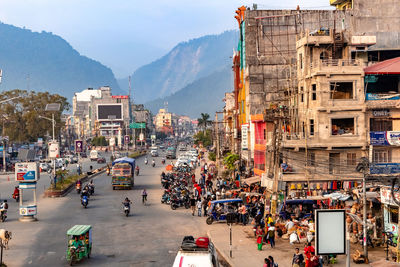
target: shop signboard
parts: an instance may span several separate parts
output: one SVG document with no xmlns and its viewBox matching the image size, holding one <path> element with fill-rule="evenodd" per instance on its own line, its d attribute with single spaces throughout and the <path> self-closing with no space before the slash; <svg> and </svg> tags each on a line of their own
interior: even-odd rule
<svg viewBox="0 0 400 267">
<path fill-rule="evenodd" d="M 59 146 L 58 142 L 50 142 L 49 145 L 49 153 L 48 157 L 52 159 L 58 158 L 60 157 L 59 152 Z"/>
<path fill-rule="evenodd" d="M 36 189 L 36 182 L 28 182 L 30 183 L 25 182 L 21 182 L 20 184 L 19 182 L 19 188 L 22 189 Z"/>
<path fill-rule="evenodd" d="M 139 141 L 144 141 L 144 135 L 145 134 L 141 133 L 139 135 Z"/>
<path fill-rule="evenodd" d="M 370 139 L 371 145 L 378 146 L 400 146 L 400 131 L 386 131 L 388 132 L 382 131 L 378 131 L 380 132 L 370 132 Z"/>
<path fill-rule="evenodd" d="M 32 216 L 37 214 L 37 205 L 28 205 L 26 206 L 20 206 L 20 215 L 25 216 Z"/>
<path fill-rule="evenodd" d="M 130 136 L 129 135 L 125 135 L 124 138 L 125 145 L 126 143 L 127 145 L 130 141 Z"/>
<path fill-rule="evenodd" d="M 316 248 L 316 255 L 325 255 L 336 254 L 334 255 L 346 254 L 346 221 L 345 223 L 346 215 L 345 210 L 316 210 L 316 216 L 315 214 L 316 222 L 316 238 L 315 242 Z"/>
<path fill-rule="evenodd" d="M 152 134 L 151 136 L 151 140 L 156 140 L 156 135 Z"/>
<path fill-rule="evenodd" d="M 15 164 L 15 181 L 22 182 L 35 182 L 39 180 L 40 176 L 40 175 L 37 162 L 21 162 Z"/>
<path fill-rule="evenodd" d="M 396 206 L 398 206 L 394 201 L 393 199 L 392 192 L 390 188 L 381 187 L 380 191 L 381 199 L 381 203 L 384 204 Z M 395 198 L 399 203 L 400 201 L 400 192 L 398 192 L 394 191 L 393 194 Z"/>
<path fill-rule="evenodd" d="M 248 124 L 243 124 L 241 128 L 241 144 L 242 150 L 247 150 L 248 148 Z"/>
<path fill-rule="evenodd" d="M 391 174 L 400 173 L 400 163 L 375 163 L 370 165 L 370 174 Z"/>
<path fill-rule="evenodd" d="M 112 136 L 109 140 L 109 145 L 111 146 L 115 146 L 115 138 L 113 137 Z"/>
</svg>

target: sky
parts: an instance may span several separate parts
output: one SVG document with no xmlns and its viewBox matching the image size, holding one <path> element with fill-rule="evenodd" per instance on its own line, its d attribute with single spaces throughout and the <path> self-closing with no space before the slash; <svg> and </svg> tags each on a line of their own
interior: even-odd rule
<svg viewBox="0 0 400 267">
<path fill-rule="evenodd" d="M 117 78 L 123 78 L 133 73 L 135 69 L 151 62 L 164 55 L 178 43 L 209 34 L 217 34 L 224 31 L 237 28 L 234 11 L 241 5 L 251 6 L 255 1 L 260 9 L 295 8 L 298 4 L 302 9 L 315 8 L 323 9 L 329 7 L 329 0 L 282 0 L 278 1 L 264 0 L 258 1 L 220 0 L 93 0 L 0 0 L 0 21 L 9 24 L 37 31 L 47 31 L 60 36 L 70 43 L 79 53 L 94 59 L 111 68 Z"/>
</svg>

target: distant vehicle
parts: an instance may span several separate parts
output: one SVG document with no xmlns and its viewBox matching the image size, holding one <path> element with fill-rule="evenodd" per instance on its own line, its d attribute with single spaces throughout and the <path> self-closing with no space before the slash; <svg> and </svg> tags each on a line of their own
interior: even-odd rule
<svg viewBox="0 0 400 267">
<path fill-rule="evenodd" d="M 218 257 L 213 243 L 209 239 L 205 237 L 200 237 L 195 240 L 192 236 L 186 236 L 183 240 L 180 248 L 174 261 L 173 267 L 188 266 L 216 267 L 219 267 Z"/>
<path fill-rule="evenodd" d="M 78 161 L 78 156 L 74 155 L 67 155 L 65 156 L 69 162 L 70 163 L 77 163 Z"/>
<path fill-rule="evenodd" d="M 39 165 L 39 169 L 43 172 L 47 172 L 52 169 L 51 165 L 47 163 L 40 163 Z"/>
<path fill-rule="evenodd" d="M 58 159 L 55 159 L 55 165 L 56 169 L 58 168 L 62 168 L 64 165 L 64 161 L 65 163 L 64 159 L 60 158 L 56 158 Z"/>
<path fill-rule="evenodd" d="M 100 153 L 96 150 L 91 150 L 90 153 L 90 160 L 93 161 L 97 161 L 98 158 L 101 157 Z"/>
<path fill-rule="evenodd" d="M 187 151 L 187 150 L 186 146 L 180 146 L 179 150 L 182 151 Z"/>
<path fill-rule="evenodd" d="M 116 160 L 112 163 L 112 185 L 114 191 L 117 187 L 121 188 L 125 188 L 130 189 L 134 186 L 134 175 L 135 163 L 135 159 L 124 157 L 125 158 L 120 158 Z"/>
<path fill-rule="evenodd" d="M 169 159 L 176 159 L 176 151 L 174 150 L 167 150 L 166 154 L 166 158 Z"/>
<path fill-rule="evenodd" d="M 157 150 L 153 149 L 152 149 L 150 153 L 152 157 L 158 157 L 159 155 Z"/>
<path fill-rule="evenodd" d="M 102 157 L 97 158 L 97 163 L 102 164 L 106 163 L 106 159 L 105 158 L 101 156 Z"/>
</svg>

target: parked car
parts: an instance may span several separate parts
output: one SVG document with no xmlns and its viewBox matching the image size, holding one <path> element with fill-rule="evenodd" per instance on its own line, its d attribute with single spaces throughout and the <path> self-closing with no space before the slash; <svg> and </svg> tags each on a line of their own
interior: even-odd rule
<svg viewBox="0 0 400 267">
<path fill-rule="evenodd" d="M 100 157 L 97 159 L 97 163 L 102 164 L 106 163 L 106 159 L 104 157 Z"/>
<path fill-rule="evenodd" d="M 159 155 L 158 156 L 158 151 L 156 149 L 152 149 L 150 153 L 152 157 L 158 157 Z"/>
<path fill-rule="evenodd" d="M 48 163 L 43 162 L 39 164 L 40 171 L 45 172 L 47 172 L 52 169 L 51 165 Z"/>
</svg>

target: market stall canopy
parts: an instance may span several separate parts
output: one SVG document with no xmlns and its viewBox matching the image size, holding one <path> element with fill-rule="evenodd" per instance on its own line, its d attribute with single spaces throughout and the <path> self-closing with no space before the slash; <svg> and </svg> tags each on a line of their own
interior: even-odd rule
<svg viewBox="0 0 400 267">
<path fill-rule="evenodd" d="M 333 200 L 347 201 L 345 200 L 347 200 L 352 196 L 336 192 L 335 193 L 331 193 L 331 194 L 324 195 L 324 197 L 328 197 Z"/>
<path fill-rule="evenodd" d="M 252 177 L 245 179 L 242 180 L 243 182 L 249 185 L 259 182 L 261 182 L 261 177 L 259 176 L 256 176 Z"/>
<path fill-rule="evenodd" d="M 393 74 L 400 74 L 400 57 L 399 57 L 387 60 L 374 64 L 364 69 L 365 75 L 374 75 Z"/>
</svg>

